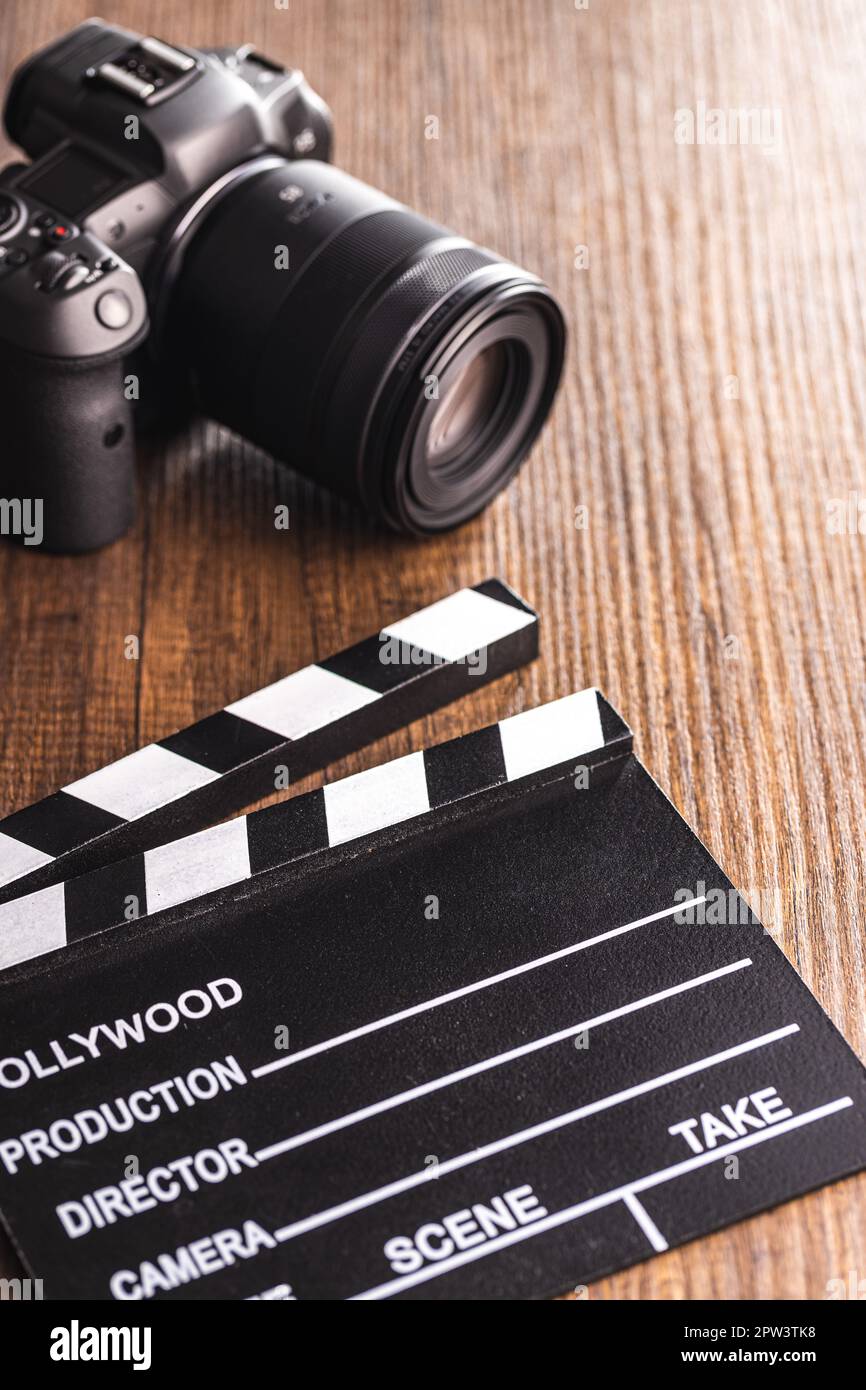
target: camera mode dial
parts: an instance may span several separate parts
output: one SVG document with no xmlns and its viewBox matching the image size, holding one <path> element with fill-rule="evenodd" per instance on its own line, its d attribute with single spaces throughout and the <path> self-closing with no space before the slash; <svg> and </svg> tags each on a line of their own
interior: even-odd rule
<svg viewBox="0 0 866 1390">
<path fill-rule="evenodd" d="M 70 256 L 58 251 L 49 251 L 35 263 L 34 269 L 38 277 L 38 288 L 47 293 L 51 293 L 59 289 L 70 290 L 83 282 L 89 274 L 88 266 L 77 257 Z"/>
<path fill-rule="evenodd" d="M 23 220 L 24 214 L 19 200 L 7 192 L 1 192 L 0 197 L 0 238 L 14 234 L 19 228 Z"/>
</svg>

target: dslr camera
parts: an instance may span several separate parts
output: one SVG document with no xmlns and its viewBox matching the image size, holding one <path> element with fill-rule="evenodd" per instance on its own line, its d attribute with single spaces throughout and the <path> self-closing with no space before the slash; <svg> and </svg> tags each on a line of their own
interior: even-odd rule
<svg viewBox="0 0 866 1390">
<path fill-rule="evenodd" d="M 144 37 L 95 19 L 81 24 L 30 58 L 14 73 L 3 116 L 8 134 L 33 162 L 11 164 L 0 173 L 0 401 L 5 437 L 0 460 L 0 496 L 42 498 L 44 545 L 58 551 L 86 551 L 113 541 L 132 523 L 135 496 L 134 435 L 149 419 L 172 422 L 179 404 L 192 405 L 399 531 L 422 535 L 452 527 L 480 510 L 514 474 L 546 419 L 560 378 L 565 340 L 563 317 L 549 289 L 537 277 L 416 213 L 331 165 L 331 113 L 298 71 L 284 68 L 251 48 L 199 50 Z"/>
</svg>

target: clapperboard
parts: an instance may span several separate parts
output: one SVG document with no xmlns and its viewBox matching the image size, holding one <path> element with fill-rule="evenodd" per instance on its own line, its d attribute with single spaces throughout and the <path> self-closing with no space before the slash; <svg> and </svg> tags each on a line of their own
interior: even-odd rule
<svg viewBox="0 0 866 1390">
<path fill-rule="evenodd" d="M 521 1298 L 557 1294 L 866 1166 L 866 1072 L 760 924 L 633 754 L 630 729 L 595 689 L 578 693 L 210 828 L 197 828 L 273 778 L 274 762 L 304 771 L 534 656 L 536 615 L 503 585 L 491 581 L 451 596 L 333 659 L 304 670 L 4 821 L 0 849 L 7 884 L 0 919 L 0 1205 L 16 1249 L 49 1297 L 247 1299 Z"/>
</svg>

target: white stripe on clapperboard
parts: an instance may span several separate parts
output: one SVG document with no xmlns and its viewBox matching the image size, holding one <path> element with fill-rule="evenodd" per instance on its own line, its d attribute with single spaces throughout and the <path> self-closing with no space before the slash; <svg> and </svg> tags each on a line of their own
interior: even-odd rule
<svg viewBox="0 0 866 1390">
<path fill-rule="evenodd" d="M 66 794 L 100 808 L 128 823 L 181 799 L 224 775 L 158 744 L 149 744 L 61 788 Z M 381 637 L 395 637 L 409 647 L 422 648 L 440 661 L 457 662 L 490 647 L 537 621 L 535 614 L 466 587 L 382 629 Z M 225 707 L 225 711 L 295 741 L 382 698 L 382 693 L 313 663 Z M 0 886 L 10 883 L 56 858 L 0 830 Z"/>
<path fill-rule="evenodd" d="M 659 1253 L 666 1251 L 669 1247 L 667 1242 L 644 1207 L 632 1191 L 628 1191 L 625 1195 L 624 1200 L 625 1204 L 643 1231 L 655 1251 Z"/>
<path fill-rule="evenodd" d="M 622 1200 L 655 1251 L 668 1249 L 667 1242 L 635 1194 L 713 1161 L 844 1109 L 853 1103 L 850 1097 L 844 1097 L 775 1125 L 771 1129 L 637 1179 L 490 1242 L 483 1247 L 451 1258 L 410 1276 L 401 1277 L 353 1297 L 357 1299 L 383 1299 L 495 1251 Z M 745 958 L 573 1026 L 423 1084 L 259 1150 L 255 1156 L 261 1162 L 315 1141 L 329 1134 L 590 1029 L 751 966 L 751 959 Z M 597 1113 L 798 1033 L 800 1025 L 792 1023 L 549 1119 L 436 1165 L 437 1178 L 541 1137 Z M 705 897 L 696 897 L 440 996 L 319 1043 L 285 1059 L 252 1070 L 251 1076 L 259 1077 L 529 971 L 701 903 Z M 282 1243 L 430 1181 L 431 1170 L 427 1168 L 276 1230 L 275 1237 Z"/>
<path fill-rule="evenodd" d="M 252 878 L 247 817 L 242 816 L 144 851 L 144 872 L 148 914 L 188 902 Z M 329 844 L 334 846 L 431 812 L 424 753 L 419 751 L 326 785 L 323 790 Z M 604 746 L 598 691 L 590 688 L 502 720 L 497 726 L 507 778 L 513 781 Z M 65 885 L 59 884 L 13 900 L 0 906 L 0 969 L 68 945 Z M 287 1062 L 300 1060 L 300 1053 Z"/>
</svg>

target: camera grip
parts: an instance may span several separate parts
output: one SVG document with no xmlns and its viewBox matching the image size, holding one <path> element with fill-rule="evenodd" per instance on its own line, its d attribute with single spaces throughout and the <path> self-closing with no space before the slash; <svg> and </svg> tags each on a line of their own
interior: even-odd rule
<svg viewBox="0 0 866 1390">
<path fill-rule="evenodd" d="M 31 499 L 29 517 L 36 515 L 32 503 L 41 498 L 41 546 L 47 550 L 72 553 L 93 550 L 119 538 L 132 522 L 135 505 L 135 477 L 132 403 L 124 395 L 124 357 L 117 353 L 81 359 L 45 358 L 0 345 L 0 420 L 4 429 L 0 453 L 0 497 L 9 501 Z M 17 515 L 13 508 L 6 507 L 7 518 Z"/>
</svg>

